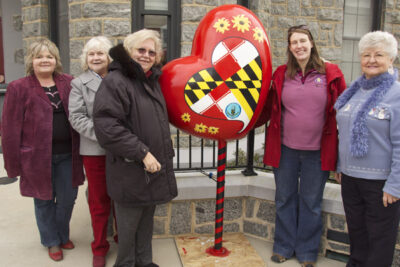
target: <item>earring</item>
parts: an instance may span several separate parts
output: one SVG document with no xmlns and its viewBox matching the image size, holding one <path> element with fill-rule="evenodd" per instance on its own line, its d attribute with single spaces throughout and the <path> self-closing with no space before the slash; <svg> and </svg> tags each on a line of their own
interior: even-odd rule
<svg viewBox="0 0 400 267">
<path fill-rule="evenodd" d="M 394 74 L 394 72 L 393 65 L 390 65 L 388 69 L 388 73 L 392 75 Z"/>
</svg>

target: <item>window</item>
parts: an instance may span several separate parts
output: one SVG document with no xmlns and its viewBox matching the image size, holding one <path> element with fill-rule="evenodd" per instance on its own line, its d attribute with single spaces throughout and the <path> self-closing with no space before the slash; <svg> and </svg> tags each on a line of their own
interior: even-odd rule
<svg viewBox="0 0 400 267">
<path fill-rule="evenodd" d="M 354 80 L 361 75 L 361 70 L 358 49 L 358 44 L 361 37 L 366 33 L 373 30 L 378 30 L 380 27 L 380 22 L 382 3 L 378 0 L 345 0 L 344 11 L 343 36 L 342 53 L 341 63 L 340 66 L 345 78 L 347 84 L 350 84 Z"/>
<path fill-rule="evenodd" d="M 132 12 L 133 16 L 132 21 L 132 30 L 135 31 L 146 28 L 155 30 L 159 32 L 163 43 L 163 47 L 165 54 L 164 63 L 180 56 L 180 41 L 181 37 L 180 33 L 181 9 L 181 0 L 136 0 L 132 2 Z"/>
</svg>

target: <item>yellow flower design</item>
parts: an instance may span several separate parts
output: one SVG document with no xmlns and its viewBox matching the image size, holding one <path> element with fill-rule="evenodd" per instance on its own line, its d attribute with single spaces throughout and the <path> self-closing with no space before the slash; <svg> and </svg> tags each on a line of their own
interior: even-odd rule
<svg viewBox="0 0 400 267">
<path fill-rule="evenodd" d="M 253 29 L 254 34 L 253 35 L 254 39 L 257 41 L 262 42 L 263 40 L 263 34 L 262 30 L 258 27 L 257 27 Z"/>
<path fill-rule="evenodd" d="M 224 18 L 220 18 L 222 19 L 218 19 L 218 20 L 213 26 L 216 30 L 216 32 L 220 32 L 220 33 L 224 34 L 224 32 L 229 30 L 229 28 L 230 24 L 228 20 Z"/>
<path fill-rule="evenodd" d="M 243 34 L 245 31 L 249 31 L 249 27 L 251 23 L 248 18 L 243 15 L 237 15 L 239 16 L 234 16 L 232 22 L 234 23 L 233 28 L 237 28 L 237 30 L 242 32 Z"/>
<path fill-rule="evenodd" d="M 219 132 L 219 128 L 210 126 L 208 129 L 208 131 L 210 134 L 214 134 L 213 135 L 218 133 Z"/>
<path fill-rule="evenodd" d="M 198 124 L 196 124 L 194 130 L 199 133 L 205 133 L 208 127 L 202 123 Z"/>
<path fill-rule="evenodd" d="M 190 119 L 190 114 L 186 113 L 182 114 L 181 117 L 182 121 L 186 122 L 190 122 L 191 118 Z"/>
</svg>

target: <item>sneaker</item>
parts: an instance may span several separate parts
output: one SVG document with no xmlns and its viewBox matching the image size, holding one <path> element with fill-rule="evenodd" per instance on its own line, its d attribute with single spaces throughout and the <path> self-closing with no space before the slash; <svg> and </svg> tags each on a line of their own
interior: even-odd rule
<svg viewBox="0 0 400 267">
<path fill-rule="evenodd" d="M 303 262 L 302 264 L 301 262 L 301 267 L 315 267 L 315 265 L 316 267 L 315 262 Z"/>
<path fill-rule="evenodd" d="M 63 253 L 60 247 L 56 246 L 52 246 L 54 247 L 49 247 L 48 249 L 48 253 L 50 258 L 55 261 L 59 261 L 63 259 Z"/>
<path fill-rule="evenodd" d="M 283 256 L 275 253 L 271 256 L 271 260 L 276 263 L 282 263 L 286 261 L 288 259 Z"/>
</svg>

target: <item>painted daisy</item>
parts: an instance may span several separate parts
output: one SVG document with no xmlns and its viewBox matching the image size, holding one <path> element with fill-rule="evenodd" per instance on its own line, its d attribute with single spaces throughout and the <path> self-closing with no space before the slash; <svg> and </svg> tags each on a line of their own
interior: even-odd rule
<svg viewBox="0 0 400 267">
<path fill-rule="evenodd" d="M 186 113 L 182 114 L 181 117 L 182 121 L 186 122 L 190 122 L 191 118 L 190 119 L 190 114 Z"/>
<path fill-rule="evenodd" d="M 233 28 L 235 28 L 243 33 L 246 31 L 249 31 L 249 28 L 251 23 L 248 18 L 243 15 L 237 15 L 239 16 L 234 16 L 232 22 L 234 23 Z"/>
<path fill-rule="evenodd" d="M 202 123 L 198 124 L 196 124 L 194 130 L 199 133 L 205 133 L 208 127 Z"/>
<path fill-rule="evenodd" d="M 210 134 L 214 134 L 213 135 L 218 133 L 219 132 L 219 128 L 217 127 L 213 127 L 211 125 L 208 129 L 208 131 Z"/>
<path fill-rule="evenodd" d="M 222 19 L 218 19 L 218 20 L 213 26 L 216 30 L 216 32 L 220 32 L 220 33 L 224 34 L 224 32 L 229 30 L 229 28 L 230 24 L 228 20 L 224 18 L 220 18 Z"/>
<path fill-rule="evenodd" d="M 254 35 L 253 33 L 253 37 L 256 41 L 261 42 L 263 41 L 263 34 L 262 29 L 258 28 L 260 27 L 256 27 L 253 29 Z"/>
</svg>

